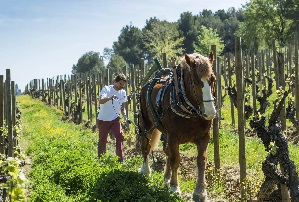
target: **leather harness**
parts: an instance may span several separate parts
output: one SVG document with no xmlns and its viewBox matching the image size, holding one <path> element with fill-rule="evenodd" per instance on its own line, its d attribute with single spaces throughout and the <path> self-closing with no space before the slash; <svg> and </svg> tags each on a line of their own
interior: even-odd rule
<svg viewBox="0 0 299 202">
<path fill-rule="evenodd" d="M 149 85 L 147 92 L 147 100 L 150 110 L 155 122 L 154 126 L 150 130 L 146 131 L 140 131 L 139 135 L 146 134 L 150 132 L 158 126 L 161 125 L 161 119 L 163 116 L 162 105 L 165 98 L 166 91 L 170 88 L 170 106 L 172 111 L 178 115 L 185 118 L 198 117 L 203 116 L 200 106 L 199 100 L 197 100 L 198 108 L 193 105 L 187 97 L 184 82 L 184 73 L 178 65 L 175 65 L 172 70 L 168 68 L 164 68 L 156 72 L 155 77 L 145 85 Z M 158 82 L 163 82 L 163 86 L 159 91 L 156 98 L 156 111 L 153 103 L 151 100 L 151 96 L 153 88 Z M 190 88 L 194 88 L 194 84 L 192 80 L 192 76 L 190 74 Z M 194 91 L 195 95 L 197 93 Z M 208 102 L 214 100 L 209 100 Z"/>
</svg>

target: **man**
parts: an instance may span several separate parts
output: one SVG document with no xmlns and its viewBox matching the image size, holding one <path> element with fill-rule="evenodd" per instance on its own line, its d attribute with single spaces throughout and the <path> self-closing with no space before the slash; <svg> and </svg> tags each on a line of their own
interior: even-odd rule
<svg viewBox="0 0 299 202">
<path fill-rule="evenodd" d="M 104 86 L 100 93 L 99 98 L 100 110 L 98 114 L 97 120 L 99 132 L 98 153 L 99 157 L 106 152 L 106 146 L 108 134 L 110 130 L 114 134 L 116 141 L 116 154 L 119 158 L 119 162 L 122 162 L 124 157 L 124 148 L 123 144 L 124 138 L 122 128 L 120 121 L 119 112 L 120 111 L 128 125 L 129 121 L 127 115 L 125 106 L 127 99 L 126 91 L 123 89 L 126 83 L 126 76 L 123 74 L 119 74 L 115 77 L 113 85 Z"/>
</svg>

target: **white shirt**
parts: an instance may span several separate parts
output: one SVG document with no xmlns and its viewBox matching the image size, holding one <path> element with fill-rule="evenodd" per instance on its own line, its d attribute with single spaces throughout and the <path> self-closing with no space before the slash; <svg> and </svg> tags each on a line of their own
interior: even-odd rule
<svg viewBox="0 0 299 202">
<path fill-rule="evenodd" d="M 107 121 L 111 121 L 116 119 L 123 103 L 128 101 L 127 100 L 126 91 L 122 89 L 123 90 L 116 91 L 113 87 L 113 85 L 108 85 L 110 86 L 104 86 L 100 93 L 99 98 L 106 98 L 115 95 L 117 96 L 117 98 L 112 100 L 107 101 L 105 104 L 100 104 L 100 108 L 97 119 L 100 120 Z"/>
</svg>

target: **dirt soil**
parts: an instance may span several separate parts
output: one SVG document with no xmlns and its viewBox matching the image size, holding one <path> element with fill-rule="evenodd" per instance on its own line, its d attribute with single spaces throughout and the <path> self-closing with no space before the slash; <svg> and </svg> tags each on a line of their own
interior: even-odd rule
<svg viewBox="0 0 299 202">
<path fill-rule="evenodd" d="M 235 201 L 239 201 L 240 193 L 239 184 L 240 186 L 239 179 L 239 172 L 237 169 L 229 168 L 222 168 L 218 175 L 223 183 L 224 183 L 226 188 L 225 192 L 225 196 L 213 195 L 208 191 L 209 202 L 216 202 Z M 187 180 L 196 179 L 197 175 L 196 168 L 196 157 L 189 157 L 185 155 L 181 154 L 181 160 L 179 168 L 179 173 L 181 180 L 185 181 Z M 165 160 L 165 155 L 163 151 L 158 150 L 154 152 L 150 155 L 151 167 L 154 170 L 158 172 L 164 172 Z M 214 169 L 212 165 L 208 163 L 206 171 L 206 180 L 209 187 L 209 184 L 213 186 L 217 182 L 216 178 L 217 174 L 214 173 Z M 126 158 L 134 157 L 141 154 L 135 147 L 131 149 L 126 149 L 125 154 Z M 182 197 L 188 201 L 192 201 L 192 193 L 181 193 Z M 255 200 L 248 200 L 251 201 L 257 201 Z"/>
</svg>

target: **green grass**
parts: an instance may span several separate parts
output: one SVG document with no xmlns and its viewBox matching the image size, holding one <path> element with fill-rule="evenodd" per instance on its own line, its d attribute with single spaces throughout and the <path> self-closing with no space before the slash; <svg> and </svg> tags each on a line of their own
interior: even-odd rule
<svg viewBox="0 0 299 202">
<path fill-rule="evenodd" d="M 20 140 L 21 149 L 31 158 L 31 166 L 30 170 L 27 174 L 32 183 L 29 192 L 28 200 L 35 201 L 57 201 L 61 202 L 80 201 L 123 201 L 131 199 L 141 201 L 184 201 L 176 195 L 171 195 L 163 186 L 162 181 L 163 177 L 162 173 L 154 173 L 153 178 L 148 178 L 138 173 L 138 169 L 141 164 L 141 158 L 139 157 L 128 159 L 122 164 L 118 163 L 112 146 L 108 148 L 108 152 L 99 160 L 97 157 L 97 149 L 98 133 L 93 133 L 90 129 L 86 129 L 81 125 L 75 125 L 71 123 L 60 121 L 63 115 L 61 111 L 47 106 L 39 100 L 34 100 L 26 95 L 18 97 L 19 106 L 22 112 L 22 121 L 23 131 Z"/>
<path fill-rule="evenodd" d="M 27 155 L 32 158 L 32 168 L 28 174 L 33 185 L 30 191 L 30 197 L 32 201 L 94 201 L 106 198 L 114 198 L 114 201 L 125 199 L 129 194 L 139 199 L 139 201 L 184 201 L 184 199 L 169 194 L 163 187 L 163 173 L 154 171 L 152 178 L 143 178 L 137 175 L 142 161 L 139 155 L 125 160 L 124 164 L 118 164 L 115 154 L 115 147 L 108 144 L 107 153 L 101 160 L 97 160 L 97 150 L 98 132 L 94 133 L 80 125 L 61 121 L 62 111 L 52 107 L 47 106 L 39 100 L 34 100 L 25 94 L 17 98 L 23 115 L 22 120 L 23 131 L 20 140 L 20 144 Z M 229 102 L 226 98 L 222 111 L 223 121 L 222 119 L 219 137 L 220 149 L 221 171 L 220 176 L 215 174 L 213 167 L 214 160 L 213 151 L 214 147 L 212 139 L 208 149 L 209 166 L 206 172 L 208 184 L 207 188 L 210 197 L 225 201 L 237 200 L 238 194 L 231 194 L 233 189 L 238 191 L 238 187 L 227 187 L 236 185 L 229 184 L 230 179 L 238 180 L 239 176 L 239 140 L 235 128 L 231 126 Z M 267 155 L 263 145 L 257 137 L 246 137 L 246 145 L 247 193 L 248 198 L 254 198 L 264 178 L 261 168 L 262 163 Z M 179 175 L 182 195 L 192 194 L 195 186 L 195 179 L 182 180 L 183 176 Z M 289 143 L 290 158 L 299 166 L 299 146 Z M 181 152 L 187 156 L 196 156 L 196 147 L 191 144 L 180 145 Z M 135 136 L 133 126 L 130 132 L 125 134 L 126 148 L 134 147 Z M 140 190 L 124 189 L 122 182 L 111 188 L 110 184 L 122 180 L 130 187 L 140 187 Z M 136 185 L 138 180 L 145 181 L 145 184 Z M 99 190 L 106 194 L 98 194 Z M 147 196 L 147 200 L 140 195 Z M 116 195 L 111 190 L 116 190 Z M 193 175 L 196 176 L 196 170 Z"/>
</svg>

